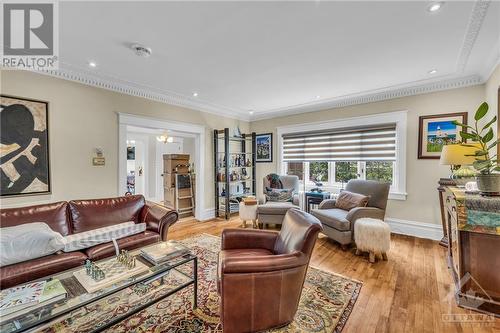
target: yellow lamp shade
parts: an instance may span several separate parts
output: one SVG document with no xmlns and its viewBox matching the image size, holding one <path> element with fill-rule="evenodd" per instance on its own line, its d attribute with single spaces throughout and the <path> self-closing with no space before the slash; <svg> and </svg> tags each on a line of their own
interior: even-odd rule
<svg viewBox="0 0 500 333">
<path fill-rule="evenodd" d="M 480 150 L 481 146 L 478 144 L 470 144 L 475 147 L 464 146 L 460 144 L 455 144 L 451 145 L 445 145 L 442 150 L 440 160 L 440 165 L 472 165 L 475 160 L 475 156 L 464 156 L 467 155 L 471 155 L 475 154 L 475 151 Z"/>
</svg>

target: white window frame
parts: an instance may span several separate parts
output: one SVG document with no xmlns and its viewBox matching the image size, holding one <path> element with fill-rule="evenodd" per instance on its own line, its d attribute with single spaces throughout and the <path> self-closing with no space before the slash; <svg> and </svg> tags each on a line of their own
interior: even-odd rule
<svg viewBox="0 0 500 333">
<path fill-rule="evenodd" d="M 277 139 L 278 149 L 277 170 L 282 174 L 286 174 L 286 162 L 283 162 L 283 135 L 288 134 L 320 130 L 324 130 L 359 126 L 361 124 L 365 126 L 392 123 L 396 123 L 396 154 L 395 167 L 393 167 L 393 183 L 390 190 L 389 199 L 394 200 L 406 200 L 407 195 L 406 188 L 406 153 L 407 131 L 407 110 L 341 119 L 337 120 L 308 123 L 286 126 L 277 127 Z M 334 163 L 329 162 L 329 182 L 322 187 L 326 190 L 339 190 L 342 185 L 334 182 L 335 169 Z M 306 188 L 315 187 L 314 183 L 309 180 L 309 165 L 307 161 L 304 170 L 304 177 L 306 180 Z M 362 179 L 366 172 L 365 167 L 360 167 L 366 162 L 358 162 L 358 170 L 363 169 Z"/>
</svg>

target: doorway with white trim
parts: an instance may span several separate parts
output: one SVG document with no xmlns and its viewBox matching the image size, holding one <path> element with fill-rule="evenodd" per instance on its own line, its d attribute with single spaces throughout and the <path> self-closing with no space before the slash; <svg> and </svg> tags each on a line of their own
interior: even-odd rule
<svg viewBox="0 0 500 333">
<path fill-rule="evenodd" d="M 203 150 L 204 126 L 175 122 L 119 113 L 119 168 L 118 191 L 119 195 L 141 194 L 149 201 L 155 202 L 176 210 L 180 208 L 193 206 L 193 210 L 183 210 L 182 217 L 194 217 L 201 220 L 201 214 L 204 203 L 202 192 L 203 185 L 201 181 L 195 181 L 196 174 L 203 163 Z M 186 198 L 180 197 L 176 189 L 170 187 L 170 177 L 177 179 L 175 173 L 171 175 L 172 170 L 165 170 L 166 164 L 165 160 L 172 157 L 176 158 L 180 156 L 190 168 L 187 177 L 194 186 L 190 187 L 192 199 L 182 202 L 174 199 L 170 194 L 175 193 L 175 197 Z"/>
</svg>

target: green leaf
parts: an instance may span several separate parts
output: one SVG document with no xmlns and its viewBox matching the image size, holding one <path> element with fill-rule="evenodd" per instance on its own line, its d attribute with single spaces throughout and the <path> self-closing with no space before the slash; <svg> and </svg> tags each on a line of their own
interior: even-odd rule
<svg viewBox="0 0 500 333">
<path fill-rule="evenodd" d="M 474 117 L 476 121 L 480 120 L 481 119 L 487 114 L 489 107 L 487 103 L 485 102 L 483 102 L 479 107 L 476 112 Z"/>
<path fill-rule="evenodd" d="M 491 127 L 489 130 L 481 139 L 482 142 L 487 143 L 492 140 L 494 136 L 493 130 Z"/>
<path fill-rule="evenodd" d="M 487 128 L 492 125 L 492 124 L 496 122 L 497 118 L 498 117 L 494 116 L 493 119 L 488 122 L 483 128 L 483 130 Z"/>
<path fill-rule="evenodd" d="M 478 150 L 476 151 L 474 156 L 483 156 L 488 154 L 488 151 L 480 150 Z"/>
<path fill-rule="evenodd" d="M 489 145 L 487 148 L 489 150 L 496 146 L 499 142 L 500 144 L 500 139 L 498 139 L 498 140 Z"/>
<path fill-rule="evenodd" d="M 500 166 L 498 166 L 493 169 L 495 171 L 500 171 Z"/>
<path fill-rule="evenodd" d="M 478 141 L 477 139 L 478 137 L 477 135 L 468 133 L 463 131 L 460 131 L 460 136 L 465 139 L 469 139 L 473 140 Z"/>
<path fill-rule="evenodd" d="M 473 165 L 476 170 L 481 171 L 484 169 L 489 168 L 491 165 L 490 161 L 486 160 L 477 160 L 473 162 Z"/>
<path fill-rule="evenodd" d="M 473 127 L 465 124 L 463 124 L 455 120 L 451 122 L 453 123 L 453 124 L 457 126 L 459 126 L 465 128 L 469 128 L 473 130 L 476 130 Z"/>
</svg>

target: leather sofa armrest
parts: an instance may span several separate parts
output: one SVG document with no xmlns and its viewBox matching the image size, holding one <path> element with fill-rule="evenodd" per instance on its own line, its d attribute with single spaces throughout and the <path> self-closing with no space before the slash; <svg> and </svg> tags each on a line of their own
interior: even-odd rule
<svg viewBox="0 0 500 333">
<path fill-rule="evenodd" d="M 266 249 L 270 251 L 274 251 L 274 247 L 278 234 L 278 233 L 273 231 L 255 230 L 233 229 L 225 229 L 222 231 L 221 250 L 253 248 Z"/>
<path fill-rule="evenodd" d="M 365 218 L 363 217 L 378 219 L 383 220 L 385 215 L 385 211 L 379 208 L 373 207 L 356 207 L 358 208 L 351 209 L 346 216 L 346 219 L 350 221 L 351 223 L 351 229 L 353 229 L 354 222 L 358 219 L 361 218 Z"/>
<path fill-rule="evenodd" d="M 234 273 L 255 273 L 279 271 L 303 266 L 308 264 L 308 259 L 306 255 L 301 252 L 293 252 L 295 253 L 268 256 L 242 257 L 235 257 L 227 258 L 222 261 L 221 271 L 223 274 Z"/>
<path fill-rule="evenodd" d="M 320 203 L 318 208 L 321 209 L 331 209 L 335 208 L 336 199 L 328 199 L 324 200 Z"/>
<path fill-rule="evenodd" d="M 160 234 L 162 240 L 166 242 L 167 238 L 168 228 L 175 223 L 178 219 L 178 213 L 175 211 L 167 208 L 158 204 L 148 201 L 147 200 L 143 209 L 141 222 L 146 223 L 148 230 L 154 231 Z"/>
</svg>

